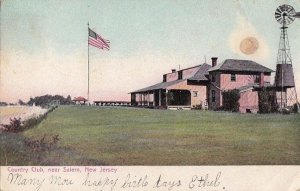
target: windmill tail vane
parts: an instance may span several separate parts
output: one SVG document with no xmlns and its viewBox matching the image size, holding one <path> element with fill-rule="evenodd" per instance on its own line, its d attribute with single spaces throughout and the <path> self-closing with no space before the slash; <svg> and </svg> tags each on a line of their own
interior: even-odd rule
<svg viewBox="0 0 300 191">
<path fill-rule="evenodd" d="M 300 18 L 300 12 L 298 12 L 294 14 L 295 19 L 296 18 Z"/>
</svg>

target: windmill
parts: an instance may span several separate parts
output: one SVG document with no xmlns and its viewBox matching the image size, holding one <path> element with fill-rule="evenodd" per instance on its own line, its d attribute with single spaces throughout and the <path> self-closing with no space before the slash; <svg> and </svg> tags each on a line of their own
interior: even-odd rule
<svg viewBox="0 0 300 191">
<path fill-rule="evenodd" d="M 295 12 L 295 9 L 289 5 L 283 4 L 276 9 L 275 14 L 275 18 L 282 26 L 280 27 L 281 31 L 277 60 L 275 79 L 275 82 L 277 102 L 281 110 L 284 108 L 289 107 L 296 103 L 298 108 L 298 105 L 297 92 L 296 92 L 294 76 L 292 64 L 292 59 L 289 44 L 287 30 L 287 25 L 291 24 L 296 18 L 300 18 L 300 12 Z"/>
</svg>

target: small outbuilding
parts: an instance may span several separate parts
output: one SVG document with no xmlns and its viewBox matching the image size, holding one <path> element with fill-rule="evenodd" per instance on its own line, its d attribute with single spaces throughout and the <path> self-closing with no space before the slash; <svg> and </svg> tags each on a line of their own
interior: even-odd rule
<svg viewBox="0 0 300 191">
<path fill-rule="evenodd" d="M 75 104 L 80 105 L 85 105 L 88 100 L 83 97 L 79 96 L 80 97 L 75 97 L 72 101 L 76 102 L 75 103 Z"/>
</svg>

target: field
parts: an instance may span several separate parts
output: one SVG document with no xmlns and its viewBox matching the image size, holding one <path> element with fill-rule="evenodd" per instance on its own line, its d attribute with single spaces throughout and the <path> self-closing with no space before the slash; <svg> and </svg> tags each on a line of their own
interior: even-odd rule
<svg viewBox="0 0 300 191">
<path fill-rule="evenodd" d="M 13 153 L 6 153 L 6 157 L 1 159 L 1 164 L 44 165 L 144 165 L 249 165 L 254 164 L 259 165 L 300 164 L 300 114 L 281 115 L 277 114 L 264 115 L 254 114 L 244 114 L 208 111 L 179 111 L 132 108 L 91 107 L 83 106 L 61 106 L 55 110 L 38 126 L 23 132 L 19 135 L 0 134 L 1 151 L 8 150 Z M 23 138 L 40 139 L 44 134 L 49 135 L 59 134 L 60 140 L 57 148 L 50 151 L 44 152 L 33 158 L 20 143 Z M 18 155 L 26 155 L 21 162 Z M 21 154 L 16 148 L 23 148 Z M 18 141 L 18 146 L 12 146 Z"/>
<path fill-rule="evenodd" d="M 40 107 L 30 106 L 32 107 L 26 106 L 0 106 L 0 124 L 9 124 L 10 120 L 10 118 L 17 117 L 15 118 L 20 118 L 23 120 L 25 120 L 32 117 L 35 117 L 46 112 L 47 110 L 48 109 L 43 109 Z"/>
</svg>

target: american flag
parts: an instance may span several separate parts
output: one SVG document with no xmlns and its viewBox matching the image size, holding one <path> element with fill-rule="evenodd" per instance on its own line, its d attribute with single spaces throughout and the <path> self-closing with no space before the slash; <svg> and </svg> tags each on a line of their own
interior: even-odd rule
<svg viewBox="0 0 300 191">
<path fill-rule="evenodd" d="M 93 31 L 89 28 L 89 33 L 88 44 L 89 44 L 100 49 L 104 49 L 109 50 L 110 46 L 110 41 L 103 38 L 99 35 Z"/>
</svg>

